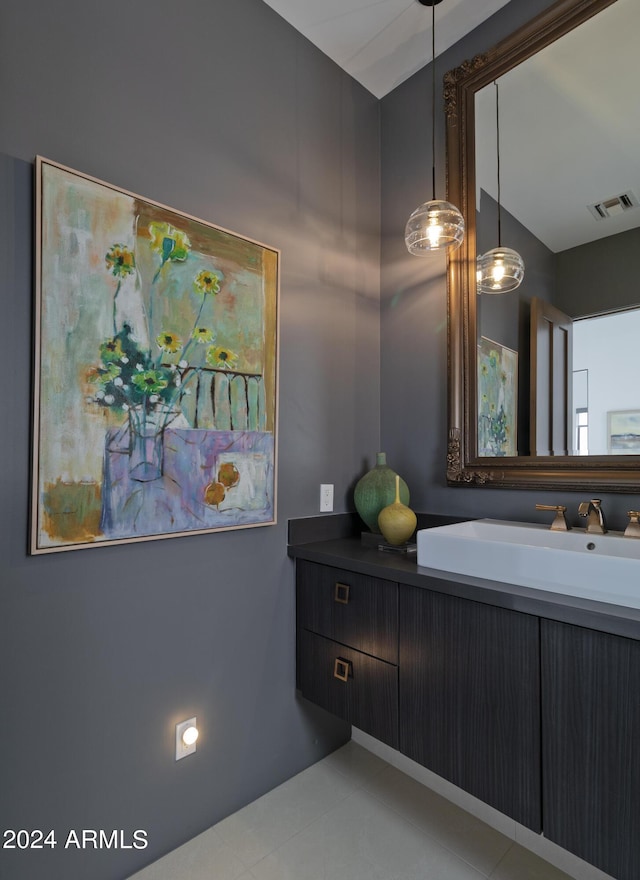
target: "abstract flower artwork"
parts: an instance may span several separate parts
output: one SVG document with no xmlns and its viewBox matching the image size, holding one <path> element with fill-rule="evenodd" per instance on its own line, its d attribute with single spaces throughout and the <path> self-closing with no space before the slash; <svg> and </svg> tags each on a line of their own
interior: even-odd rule
<svg viewBox="0 0 640 880">
<path fill-rule="evenodd" d="M 478 346 L 478 455 L 490 457 L 512 456 L 517 454 L 517 375 L 518 353 L 486 337 L 482 337 Z"/>
<path fill-rule="evenodd" d="M 274 523 L 277 396 L 278 251 L 38 157 L 36 164 L 36 301 L 32 553 L 48 552 Z"/>
</svg>

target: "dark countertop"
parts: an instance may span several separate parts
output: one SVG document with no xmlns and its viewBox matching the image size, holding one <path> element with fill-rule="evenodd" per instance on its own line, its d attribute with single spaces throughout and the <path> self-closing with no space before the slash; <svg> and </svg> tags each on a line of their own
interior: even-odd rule
<svg viewBox="0 0 640 880">
<path fill-rule="evenodd" d="M 327 540 L 289 544 L 288 555 L 294 559 L 303 559 L 342 569 L 445 593 L 467 599 L 630 638 L 640 641 L 640 610 L 511 584 L 498 583 L 480 578 L 446 572 L 417 565 L 415 555 L 389 553 L 365 546 L 358 537 L 344 537 Z"/>
</svg>

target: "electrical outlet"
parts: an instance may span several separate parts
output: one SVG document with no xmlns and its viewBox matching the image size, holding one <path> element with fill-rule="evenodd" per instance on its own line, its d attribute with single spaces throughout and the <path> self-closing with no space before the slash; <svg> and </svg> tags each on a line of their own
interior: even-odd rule
<svg viewBox="0 0 640 880">
<path fill-rule="evenodd" d="M 334 484 L 321 484 L 320 489 L 320 512 L 332 512 L 333 510 Z"/>
</svg>

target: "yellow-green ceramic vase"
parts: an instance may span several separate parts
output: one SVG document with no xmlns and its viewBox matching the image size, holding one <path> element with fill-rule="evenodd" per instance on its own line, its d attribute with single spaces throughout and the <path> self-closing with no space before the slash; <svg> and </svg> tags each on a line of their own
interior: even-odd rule
<svg viewBox="0 0 640 880">
<path fill-rule="evenodd" d="M 388 543 L 395 546 L 403 545 L 411 536 L 416 529 L 417 519 L 414 512 L 400 500 L 400 478 L 396 475 L 395 501 L 381 510 L 378 517 L 378 524 L 381 532 Z"/>
</svg>

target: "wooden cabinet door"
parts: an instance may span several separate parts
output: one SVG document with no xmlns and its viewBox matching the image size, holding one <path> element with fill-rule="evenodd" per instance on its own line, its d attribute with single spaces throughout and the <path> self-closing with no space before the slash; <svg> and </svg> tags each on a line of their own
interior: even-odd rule
<svg viewBox="0 0 640 880">
<path fill-rule="evenodd" d="M 640 876 L 640 642 L 557 622 L 542 620 L 542 684 L 543 808 L 545 836 L 619 880 L 637 880 Z"/>
<path fill-rule="evenodd" d="M 540 778 L 540 735 L 539 620 L 535 617 L 423 589 L 400 585 L 400 643 L 399 704 L 400 751 L 490 805 L 536 831 L 541 831 Z"/>
</svg>

